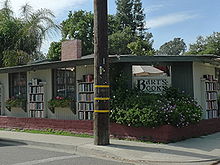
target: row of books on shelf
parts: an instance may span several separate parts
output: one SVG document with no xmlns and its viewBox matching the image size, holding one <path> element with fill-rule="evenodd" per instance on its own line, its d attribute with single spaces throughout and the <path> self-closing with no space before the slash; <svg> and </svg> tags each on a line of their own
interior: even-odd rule
<svg viewBox="0 0 220 165">
<path fill-rule="evenodd" d="M 29 112 L 30 117 L 39 118 L 43 118 L 43 111 L 39 111 L 31 110 Z"/>
<path fill-rule="evenodd" d="M 218 110 L 207 110 L 206 113 L 208 119 L 214 118 L 218 118 Z"/>
<path fill-rule="evenodd" d="M 213 82 L 214 83 L 206 82 L 205 85 L 205 89 L 208 91 L 212 91 L 217 90 L 217 83 Z"/>
<path fill-rule="evenodd" d="M 78 110 L 89 110 L 93 111 L 94 109 L 94 103 L 92 102 L 90 103 L 78 103 Z"/>
<path fill-rule="evenodd" d="M 84 94 L 79 94 L 79 99 L 78 97 L 79 101 L 93 101 L 94 99 L 94 94 L 92 93 L 82 93 Z"/>
<path fill-rule="evenodd" d="M 207 101 L 206 104 L 206 110 L 214 110 L 218 109 L 218 105 L 217 100 L 212 100 L 214 101 Z"/>
<path fill-rule="evenodd" d="M 79 92 L 93 92 L 94 88 L 93 87 L 93 83 L 88 83 L 90 84 L 79 84 Z"/>
<path fill-rule="evenodd" d="M 203 75 L 203 77 L 205 80 L 212 81 L 216 81 L 218 80 L 214 78 L 214 75 L 213 75 L 205 74 L 207 75 Z"/>
<path fill-rule="evenodd" d="M 38 86 L 41 81 L 40 79 L 34 78 L 30 80 L 30 85 L 36 86 L 37 84 Z"/>
<path fill-rule="evenodd" d="M 44 93 L 44 87 L 42 86 L 35 86 L 33 87 L 29 87 L 30 92 L 31 94 Z"/>
<path fill-rule="evenodd" d="M 209 100 L 217 100 L 217 92 L 206 92 L 206 99 Z"/>
<path fill-rule="evenodd" d="M 93 112 L 79 112 L 78 115 L 79 120 L 92 120 L 93 118 Z"/>
<path fill-rule="evenodd" d="M 44 99 L 43 95 L 30 95 L 29 98 L 30 103 L 31 102 L 35 102 L 35 101 L 39 102 L 43 102 L 44 100 Z"/>
<path fill-rule="evenodd" d="M 44 103 L 29 103 L 29 106 L 30 110 L 43 110 L 44 109 L 43 105 L 44 107 Z"/>
</svg>

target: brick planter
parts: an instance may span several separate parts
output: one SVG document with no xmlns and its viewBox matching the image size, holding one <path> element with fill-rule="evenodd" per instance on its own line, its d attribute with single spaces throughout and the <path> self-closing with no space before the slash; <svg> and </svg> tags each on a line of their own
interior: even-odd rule
<svg viewBox="0 0 220 165">
<path fill-rule="evenodd" d="M 203 120 L 197 124 L 191 125 L 187 127 L 181 128 L 177 128 L 169 125 L 165 125 L 160 127 L 154 128 L 150 128 L 140 127 L 138 128 L 126 126 L 114 123 L 110 123 L 110 133 L 112 137 L 125 138 L 135 139 L 148 140 L 155 142 L 162 142 L 166 143 L 171 142 L 178 141 L 189 138 L 210 134 L 217 132 L 220 132 L 220 119 L 211 119 L 207 120 Z M 77 133 L 93 134 L 93 122 L 88 120 L 89 121 L 81 120 L 59 120 L 55 119 L 35 118 L 20 118 L 12 117 L 0 116 L 0 128 L 9 128 L 32 129 L 48 129 L 48 128 L 56 130 L 60 130 L 69 131 Z"/>
</svg>

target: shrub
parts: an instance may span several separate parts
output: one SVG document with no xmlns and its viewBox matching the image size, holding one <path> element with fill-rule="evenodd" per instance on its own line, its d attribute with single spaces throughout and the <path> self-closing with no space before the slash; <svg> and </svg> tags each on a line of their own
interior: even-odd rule
<svg viewBox="0 0 220 165">
<path fill-rule="evenodd" d="M 193 99 L 183 93 L 179 92 L 176 88 L 167 88 L 162 95 L 145 93 L 138 91 L 134 89 L 129 91 L 116 91 L 113 96 L 111 104 L 112 112 L 110 116 L 111 121 L 118 123 L 123 124 L 130 126 L 141 127 L 139 126 L 151 127 L 155 127 L 163 125 L 168 124 L 178 127 L 186 126 L 192 123 L 196 123 L 200 121 L 202 114 L 202 110 Z"/>
</svg>

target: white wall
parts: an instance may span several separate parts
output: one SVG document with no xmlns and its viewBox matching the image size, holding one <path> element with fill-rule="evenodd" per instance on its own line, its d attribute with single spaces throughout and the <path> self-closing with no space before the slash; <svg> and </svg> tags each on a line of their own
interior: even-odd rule
<svg viewBox="0 0 220 165">
<path fill-rule="evenodd" d="M 94 66 L 92 65 L 84 65 L 82 66 L 76 66 L 76 82 L 78 80 L 82 80 L 83 79 L 83 75 L 92 74 L 94 74 Z"/>
<path fill-rule="evenodd" d="M 202 76 L 207 74 L 215 76 L 215 70 L 216 66 L 206 63 L 202 63 L 194 62 L 193 65 L 193 81 L 194 93 L 194 97 L 195 99 L 198 103 L 200 105 L 203 107 L 204 107 L 204 100 L 202 96 L 204 88 L 203 90 L 202 87 L 203 89 L 202 85 L 201 78 L 204 77 Z M 205 108 L 204 111 L 205 113 Z M 204 115 L 203 117 L 205 117 Z"/>
</svg>

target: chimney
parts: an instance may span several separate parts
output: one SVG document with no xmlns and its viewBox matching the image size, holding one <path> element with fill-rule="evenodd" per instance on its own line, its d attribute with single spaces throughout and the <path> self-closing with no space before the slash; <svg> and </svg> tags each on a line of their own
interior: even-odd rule
<svg viewBox="0 0 220 165">
<path fill-rule="evenodd" d="M 61 61 L 64 61 L 77 59 L 81 58 L 82 49 L 81 44 L 81 40 L 67 40 L 62 42 L 61 53 Z"/>
</svg>

